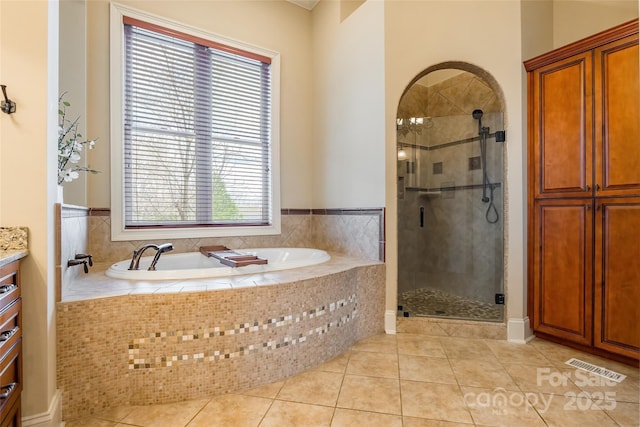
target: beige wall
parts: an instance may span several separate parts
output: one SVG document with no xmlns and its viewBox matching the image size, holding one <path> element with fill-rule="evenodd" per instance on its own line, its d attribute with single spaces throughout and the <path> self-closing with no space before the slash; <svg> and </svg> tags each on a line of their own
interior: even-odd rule
<svg viewBox="0 0 640 427">
<path fill-rule="evenodd" d="M 634 0 L 602 0 L 598 1 L 556 0 L 553 4 L 553 15 L 554 19 L 553 33 L 554 49 L 638 17 L 638 2 Z"/>
<path fill-rule="evenodd" d="M 288 208 L 310 208 L 312 197 L 310 192 L 312 172 L 310 167 L 312 124 L 310 12 L 293 4 L 281 1 L 135 1 L 123 0 L 122 4 L 210 32 L 281 53 L 281 194 L 282 206 Z M 99 138 L 99 142 L 91 153 L 90 161 L 93 167 L 104 172 L 88 177 L 88 207 L 110 207 L 109 142 L 109 2 L 105 0 L 87 1 L 88 52 L 87 87 L 88 134 Z"/>
<path fill-rule="evenodd" d="M 86 6 L 84 0 L 60 0 L 60 26 L 59 83 L 60 92 L 65 94 L 64 99 L 72 105 L 67 110 L 67 118 L 72 120 L 78 117 L 78 129 L 81 134 L 92 139 L 86 131 L 86 67 Z M 74 205 L 87 206 L 87 179 L 82 172 L 80 178 L 64 184 L 64 203 Z M 87 165 L 87 157 L 84 153 L 80 163 L 83 167 Z"/>
<path fill-rule="evenodd" d="M 17 103 L 16 113 L 11 115 L 0 114 L 0 225 L 5 226 L 26 226 L 29 230 L 29 256 L 23 260 L 21 272 L 23 307 L 23 339 L 24 387 L 22 397 L 22 417 L 47 412 L 56 390 L 55 365 L 55 343 L 53 265 L 53 205 L 56 193 L 55 174 L 55 149 L 57 137 L 57 4 L 40 1 L 0 1 L 0 49 L 2 57 L 0 68 L 0 81 L 7 86 L 8 95 Z"/>
<path fill-rule="evenodd" d="M 314 97 L 313 120 L 313 206 L 319 208 L 355 208 L 384 206 L 384 55 L 384 3 L 379 1 L 368 1 L 350 14 L 344 21 L 340 21 L 340 2 L 325 1 L 319 3 L 313 11 L 313 69 Z"/>
</svg>

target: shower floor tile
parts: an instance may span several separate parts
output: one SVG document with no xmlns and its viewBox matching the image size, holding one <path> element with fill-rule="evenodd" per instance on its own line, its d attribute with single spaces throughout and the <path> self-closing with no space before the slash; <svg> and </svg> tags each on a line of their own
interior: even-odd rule
<svg viewBox="0 0 640 427">
<path fill-rule="evenodd" d="M 503 306 L 474 300 L 450 294 L 439 290 L 428 288 L 421 288 L 404 292 L 399 295 L 398 305 L 402 307 L 403 314 L 407 313 L 409 317 L 436 317 L 460 319 L 491 321 L 502 321 L 503 317 Z"/>
</svg>

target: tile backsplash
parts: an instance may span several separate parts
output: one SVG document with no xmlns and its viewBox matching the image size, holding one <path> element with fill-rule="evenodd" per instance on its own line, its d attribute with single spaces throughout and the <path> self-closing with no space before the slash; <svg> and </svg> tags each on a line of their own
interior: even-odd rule
<svg viewBox="0 0 640 427">
<path fill-rule="evenodd" d="M 176 252 L 188 252 L 197 251 L 201 245 L 224 245 L 231 248 L 238 249 L 253 247 L 311 247 L 333 251 L 370 260 L 384 260 L 384 208 L 373 208 L 371 209 L 282 209 L 282 229 L 280 235 L 189 239 L 176 239 L 172 240 Z M 95 263 L 112 263 L 129 258 L 134 250 L 146 241 L 110 241 L 110 209 L 80 208 L 63 205 L 61 217 L 61 261 L 62 277 L 66 280 L 65 274 L 80 274 L 82 267 L 66 268 L 66 261 L 78 253 L 90 253 Z"/>
</svg>

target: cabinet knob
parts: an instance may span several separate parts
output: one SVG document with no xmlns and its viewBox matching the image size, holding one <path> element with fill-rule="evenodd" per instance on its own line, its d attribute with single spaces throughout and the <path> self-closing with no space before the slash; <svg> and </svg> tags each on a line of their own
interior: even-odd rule
<svg viewBox="0 0 640 427">
<path fill-rule="evenodd" d="M 586 185 L 586 190 L 588 193 L 591 189 L 589 185 Z"/>
</svg>

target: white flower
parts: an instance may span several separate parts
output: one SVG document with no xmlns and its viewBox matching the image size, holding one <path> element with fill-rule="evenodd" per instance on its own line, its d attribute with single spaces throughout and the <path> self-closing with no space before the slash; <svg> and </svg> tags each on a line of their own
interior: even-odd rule
<svg viewBox="0 0 640 427">
<path fill-rule="evenodd" d="M 83 140 L 81 135 L 78 131 L 78 125 L 79 117 L 72 121 L 66 118 L 66 108 L 70 106 L 69 102 L 63 101 L 63 95 L 59 99 L 59 117 L 58 140 L 58 184 L 71 181 L 78 178 L 80 171 L 94 173 L 99 172 L 88 167 L 79 165 L 83 145 L 88 144 L 90 150 L 95 146 L 95 140 Z"/>
<path fill-rule="evenodd" d="M 69 182 L 79 177 L 79 176 L 78 172 L 69 168 L 63 171 L 62 170 L 63 175 L 63 179 L 65 182 Z"/>
<path fill-rule="evenodd" d="M 74 152 L 70 154 L 69 158 L 69 162 L 73 163 L 74 164 L 78 163 L 80 161 L 81 157 L 77 152 Z"/>
</svg>

